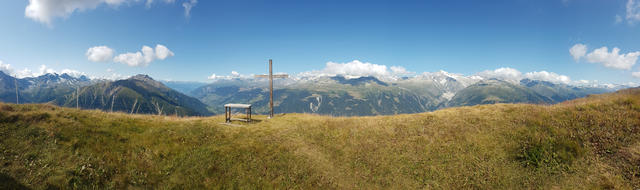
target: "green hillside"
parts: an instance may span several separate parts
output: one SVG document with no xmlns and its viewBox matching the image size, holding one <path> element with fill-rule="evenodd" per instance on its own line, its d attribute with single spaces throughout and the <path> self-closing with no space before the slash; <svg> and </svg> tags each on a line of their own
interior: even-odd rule
<svg viewBox="0 0 640 190">
<path fill-rule="evenodd" d="M 449 107 L 464 106 L 469 106 L 483 104 L 508 103 L 533 103 L 537 104 L 546 103 L 552 103 L 553 101 L 545 96 L 541 95 L 530 89 L 514 84 L 505 81 L 493 79 L 484 80 L 474 84 L 458 92 L 447 104 Z"/>
<path fill-rule="evenodd" d="M 196 99 L 183 94 L 167 87 L 163 84 L 154 80 L 146 75 L 137 75 L 127 79 L 114 81 L 107 81 L 84 87 L 79 89 L 79 101 L 75 93 L 68 94 L 62 106 L 67 107 L 76 107 L 76 105 L 84 109 L 96 109 L 129 113 L 167 115 L 190 116 L 197 116 L 212 115 L 207 109 L 205 104 Z"/>
<path fill-rule="evenodd" d="M 608 94 L 597 95 L 553 105 L 502 104 L 452 108 L 427 113 L 369 117 L 333 117 L 302 114 L 282 114 L 269 121 L 258 115 L 259 120 L 251 124 L 239 123 L 225 126 L 223 116 L 181 118 L 169 116 L 135 115 L 71 109 L 47 105 L 24 105 L 0 104 L 0 189 L 15 188 L 51 189 L 62 188 L 101 189 L 199 189 L 205 188 L 274 189 L 471 189 L 587 189 L 610 188 L 629 189 L 640 187 L 640 89 L 631 89 Z"/>
</svg>

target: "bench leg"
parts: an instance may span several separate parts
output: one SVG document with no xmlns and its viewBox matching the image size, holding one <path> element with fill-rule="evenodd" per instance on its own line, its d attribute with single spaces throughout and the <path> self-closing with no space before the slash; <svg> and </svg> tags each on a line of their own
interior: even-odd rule
<svg viewBox="0 0 640 190">
<path fill-rule="evenodd" d="M 225 122 L 228 123 L 230 122 L 230 118 L 229 109 L 228 107 L 225 107 Z"/>
</svg>

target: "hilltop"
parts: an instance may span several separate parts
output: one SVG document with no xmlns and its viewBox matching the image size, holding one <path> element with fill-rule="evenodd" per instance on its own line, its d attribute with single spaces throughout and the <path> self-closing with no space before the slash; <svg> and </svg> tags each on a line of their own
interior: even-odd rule
<svg viewBox="0 0 640 190">
<path fill-rule="evenodd" d="M 470 188 L 493 189 L 575 189 L 616 188 L 629 189 L 640 186 L 640 171 L 637 166 L 640 161 L 640 89 L 635 88 L 573 100 L 554 105 L 498 104 L 451 108 L 426 113 L 368 117 L 334 117 L 303 114 L 281 114 L 271 120 L 257 115 L 258 121 L 250 124 L 236 123 L 232 126 L 222 124 L 223 116 L 182 118 L 170 116 L 136 115 L 66 108 L 40 104 L 26 105 L 0 104 L 0 188 L 78 188 L 117 189 L 135 188 L 164 189 L 237 188 L 320 189 L 410 189 L 422 188 L 449 189 Z"/>
</svg>

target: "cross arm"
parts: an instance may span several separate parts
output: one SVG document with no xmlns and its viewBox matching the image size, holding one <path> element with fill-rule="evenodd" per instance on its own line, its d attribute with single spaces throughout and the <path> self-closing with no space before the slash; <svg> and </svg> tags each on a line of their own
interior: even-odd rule
<svg viewBox="0 0 640 190">
<path fill-rule="evenodd" d="M 277 75 L 272 75 L 273 78 L 288 78 L 288 75 L 286 74 L 275 74 Z M 256 78 L 269 78 L 269 75 L 255 75 Z"/>
</svg>

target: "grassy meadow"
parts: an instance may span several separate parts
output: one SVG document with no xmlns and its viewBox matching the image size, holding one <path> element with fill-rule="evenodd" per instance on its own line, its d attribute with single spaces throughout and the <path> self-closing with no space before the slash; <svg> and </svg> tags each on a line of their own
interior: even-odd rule
<svg viewBox="0 0 640 190">
<path fill-rule="evenodd" d="M 91 110 L 79 110 L 48 105 L 26 105 L 0 104 L 0 189 L 26 188 L 37 189 L 233 189 L 528 189 L 597 189 L 604 188 L 631 189 L 640 187 L 640 89 L 627 89 L 616 93 L 597 95 L 553 105 L 502 104 L 452 108 L 427 113 L 368 117 L 334 117 L 304 114 L 280 114 L 268 120 L 263 116 L 253 116 L 259 120 L 251 123 L 234 122 L 232 126 L 223 124 L 224 116 L 182 118 L 170 116 L 132 115 Z"/>
</svg>

